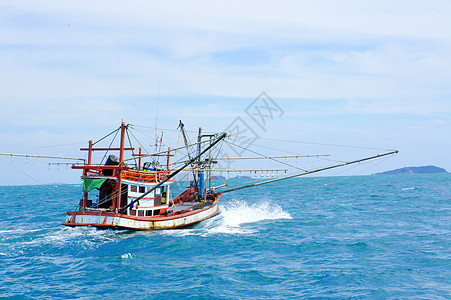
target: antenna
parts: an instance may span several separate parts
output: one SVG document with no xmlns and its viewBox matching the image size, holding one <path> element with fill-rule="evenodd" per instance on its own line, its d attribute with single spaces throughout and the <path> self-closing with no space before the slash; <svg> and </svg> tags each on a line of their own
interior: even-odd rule
<svg viewBox="0 0 451 300">
<path fill-rule="evenodd" d="M 158 83 L 157 101 L 156 115 L 155 124 L 155 151 L 157 151 L 158 145 L 158 137 L 157 128 L 158 124 L 159 110 L 159 103 L 160 87 L 160 83 Z"/>
</svg>

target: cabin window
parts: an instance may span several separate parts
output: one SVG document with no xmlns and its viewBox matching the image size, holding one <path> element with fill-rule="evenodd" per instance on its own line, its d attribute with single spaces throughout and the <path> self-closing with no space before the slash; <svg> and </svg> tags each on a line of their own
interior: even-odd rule
<svg viewBox="0 0 451 300">
<path fill-rule="evenodd" d="M 121 190 L 120 204 L 121 206 L 122 207 L 126 205 L 128 200 L 128 190 L 129 188 L 127 184 L 123 184 Z"/>
<path fill-rule="evenodd" d="M 162 191 L 161 204 L 166 204 L 167 202 L 167 188 L 164 188 L 163 186 Z"/>
<path fill-rule="evenodd" d="M 144 186 L 140 186 L 139 189 L 139 193 L 145 193 L 145 187 Z"/>
<path fill-rule="evenodd" d="M 131 186 L 130 190 L 132 191 L 130 192 L 137 192 L 137 186 Z"/>
<path fill-rule="evenodd" d="M 130 210 L 130 215 L 135 216 L 136 216 L 136 210 L 132 210 L 134 209 Z"/>
<path fill-rule="evenodd" d="M 141 210 L 138 210 L 138 216 L 144 216 L 145 211 Z"/>
<path fill-rule="evenodd" d="M 152 216 L 152 210 L 147 210 L 146 212 L 146 216 Z"/>
<path fill-rule="evenodd" d="M 160 209 L 158 209 L 154 211 L 154 214 L 155 216 L 160 215 Z"/>
</svg>

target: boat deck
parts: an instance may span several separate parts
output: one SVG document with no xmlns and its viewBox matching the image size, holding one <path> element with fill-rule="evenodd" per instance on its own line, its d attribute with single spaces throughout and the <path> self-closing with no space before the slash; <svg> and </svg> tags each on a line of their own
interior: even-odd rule
<svg viewBox="0 0 451 300">
<path fill-rule="evenodd" d="M 171 207 L 168 211 L 171 214 L 175 214 L 189 210 L 196 210 L 204 208 L 208 206 L 212 206 L 213 204 L 213 202 L 208 201 L 208 202 L 201 203 L 203 202 L 185 202 Z"/>
</svg>

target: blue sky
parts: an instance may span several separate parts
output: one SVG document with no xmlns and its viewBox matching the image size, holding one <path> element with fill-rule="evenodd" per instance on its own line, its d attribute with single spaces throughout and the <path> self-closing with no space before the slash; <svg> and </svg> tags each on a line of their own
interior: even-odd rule
<svg viewBox="0 0 451 300">
<path fill-rule="evenodd" d="M 164 2 L 150 1 L 60 1 L 51 3 L 46 1 L 3 1 L 0 5 L 0 100 L 2 108 L 0 112 L 0 152 L 76 155 L 79 146 L 116 128 L 122 119 L 133 124 L 153 126 L 159 96 L 159 127 L 175 128 L 180 118 L 192 129 L 202 126 L 212 131 L 222 130 L 238 116 L 245 116 L 244 109 L 264 90 L 284 111 L 284 116 L 273 121 L 265 137 L 390 149 L 397 148 L 402 153 L 380 168 L 386 169 L 414 165 L 435 164 L 451 171 L 450 154 L 451 112 L 451 3 L 447 1 L 217 1 Z M 40 162 L 24 163 L 0 158 L 1 169 L 11 171 L 0 177 L 2 184 L 34 183 L 20 171 L 26 169 L 43 182 L 73 182 L 78 175 L 75 171 L 66 170 L 39 172 Z M 307 149 L 294 147 L 296 153 Z"/>
</svg>

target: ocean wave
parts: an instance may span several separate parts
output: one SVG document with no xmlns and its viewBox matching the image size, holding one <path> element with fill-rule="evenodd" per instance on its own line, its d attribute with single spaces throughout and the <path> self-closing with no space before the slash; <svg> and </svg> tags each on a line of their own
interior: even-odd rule
<svg viewBox="0 0 451 300">
<path fill-rule="evenodd" d="M 224 218 L 224 224 L 230 226 L 237 227 L 244 224 L 250 223 L 254 223 L 267 220 L 292 219 L 291 215 L 283 210 L 279 205 L 271 203 L 268 201 L 260 203 L 249 204 L 245 201 L 235 201 L 228 204 L 221 208 L 221 213 Z"/>
<path fill-rule="evenodd" d="M 410 190 L 414 190 L 417 188 L 415 187 L 406 187 L 408 188 L 404 188 L 400 189 L 403 191 Z"/>
</svg>

